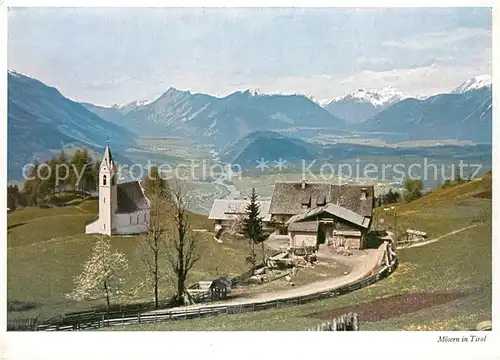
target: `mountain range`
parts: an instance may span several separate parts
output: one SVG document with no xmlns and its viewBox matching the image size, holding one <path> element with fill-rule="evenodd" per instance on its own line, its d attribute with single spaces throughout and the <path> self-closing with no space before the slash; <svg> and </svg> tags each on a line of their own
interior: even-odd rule
<svg viewBox="0 0 500 360">
<path fill-rule="evenodd" d="M 359 125 L 358 130 L 366 132 L 377 132 L 398 133 L 406 140 L 439 139 L 452 138 L 460 140 L 473 140 L 477 142 L 491 143 L 492 137 L 492 90 L 490 86 L 474 88 L 463 91 L 456 91 L 450 94 L 442 94 L 430 97 L 424 100 L 420 100 L 411 98 L 403 100 L 395 104 Z"/>
<path fill-rule="evenodd" d="M 393 104 L 410 97 L 410 96 L 403 93 L 391 87 L 388 87 L 380 90 L 374 89 L 370 90 L 360 89 L 345 96 L 333 99 L 333 100 L 326 104 L 325 108 L 333 115 L 343 119 L 348 123 L 360 123 L 376 115 Z"/>
<path fill-rule="evenodd" d="M 269 133 L 270 129 L 277 132 L 293 129 L 304 129 L 308 131 L 304 140 L 324 130 L 330 133 L 362 132 L 395 134 L 397 140 L 408 140 L 452 138 L 487 143 L 491 143 L 492 101 L 491 79 L 487 76 L 479 76 L 468 80 L 449 93 L 419 99 L 410 97 L 390 87 L 382 90 L 358 90 L 339 99 L 335 99 L 323 107 L 305 95 L 264 94 L 254 90 L 238 91 L 224 97 L 218 97 L 170 88 L 154 101 L 141 101 L 107 107 L 73 101 L 65 97 L 56 89 L 28 76 L 8 71 L 8 132 L 9 164 L 8 177 L 18 173 L 21 166 L 37 155 L 43 157 L 64 146 L 84 146 L 90 149 L 101 149 L 107 140 L 115 147 L 129 147 L 134 144 L 137 135 L 180 136 L 200 144 L 213 146 L 224 151 L 229 159 L 237 158 L 238 152 L 228 150 L 230 144 L 235 148 L 242 148 L 244 143 L 254 148 L 252 156 L 262 153 L 261 148 L 271 153 L 274 147 L 295 149 L 289 153 L 292 159 L 296 152 L 302 157 L 316 154 L 309 147 L 305 154 L 300 148 L 304 144 Z M 244 137 L 253 133 L 248 139 Z"/>
<path fill-rule="evenodd" d="M 57 89 L 48 86 L 37 80 L 9 70 L 8 75 L 8 138 L 8 178 L 21 178 L 21 167 L 32 161 L 34 156 L 39 157 L 41 161 L 53 155 L 52 151 L 58 152 L 62 149 L 75 146 L 86 147 L 90 150 L 103 148 L 109 136 L 109 142 L 118 146 L 123 143 L 133 143 L 136 135 L 124 127 L 106 121 L 87 109 L 79 103 L 64 97 Z"/>
<path fill-rule="evenodd" d="M 263 131 L 271 129 L 286 129 L 292 127 L 310 127 L 341 128 L 345 126 L 344 121 L 336 117 L 304 95 L 262 94 L 252 90 L 238 91 L 222 98 L 170 88 L 155 101 L 130 107 L 126 106 L 101 107 L 90 104 L 82 104 L 104 119 L 132 130 L 141 135 L 171 135 L 187 137 L 201 144 L 209 144 L 221 148 L 253 131 Z"/>
</svg>

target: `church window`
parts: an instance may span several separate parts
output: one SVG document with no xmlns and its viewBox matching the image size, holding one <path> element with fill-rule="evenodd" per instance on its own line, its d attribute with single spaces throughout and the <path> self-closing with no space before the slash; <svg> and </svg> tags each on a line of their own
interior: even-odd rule
<svg viewBox="0 0 500 360">
<path fill-rule="evenodd" d="M 139 215 L 137 215 L 137 224 L 139 224 Z"/>
<path fill-rule="evenodd" d="M 106 185 L 107 183 L 106 175 L 103 175 L 103 185 Z"/>
<path fill-rule="evenodd" d="M 106 200 L 104 196 L 103 201 L 105 204 L 105 200 Z"/>
</svg>

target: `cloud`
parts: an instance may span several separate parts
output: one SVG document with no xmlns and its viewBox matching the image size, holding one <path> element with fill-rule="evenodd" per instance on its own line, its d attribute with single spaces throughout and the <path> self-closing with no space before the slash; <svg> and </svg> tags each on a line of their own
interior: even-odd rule
<svg viewBox="0 0 500 360">
<path fill-rule="evenodd" d="M 467 79 L 473 76 L 485 73 L 491 74 L 491 67 L 486 66 L 479 68 L 472 66 L 466 66 L 444 65 L 434 63 L 428 66 L 417 67 L 413 68 L 401 68 L 384 71 L 373 71 L 369 70 L 360 72 L 344 78 L 339 81 L 339 86 L 347 91 L 360 87 L 367 88 L 380 88 L 390 85 L 404 92 L 414 96 L 427 95 L 427 96 L 436 94 L 449 92 L 462 82 Z"/>
<path fill-rule="evenodd" d="M 487 39 L 491 39 L 491 29 L 467 28 L 459 28 L 449 32 L 425 33 L 409 39 L 408 40 L 388 41 L 382 42 L 382 46 L 400 48 L 412 50 L 421 50 L 440 49 L 462 41 L 480 37 Z"/>
</svg>

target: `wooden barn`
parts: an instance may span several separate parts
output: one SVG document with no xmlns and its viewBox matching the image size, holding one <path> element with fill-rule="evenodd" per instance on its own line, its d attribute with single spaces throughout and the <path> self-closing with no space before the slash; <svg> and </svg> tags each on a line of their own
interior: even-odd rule
<svg viewBox="0 0 500 360">
<path fill-rule="evenodd" d="M 303 182 L 276 182 L 269 210 L 272 221 L 278 225 L 281 234 L 288 234 L 290 239 L 290 247 L 294 248 L 301 247 L 308 247 L 324 243 L 337 247 L 363 248 L 364 237 L 370 226 L 374 204 L 374 186 L 358 185 L 336 185 L 327 183 Z"/>
<path fill-rule="evenodd" d="M 317 246 L 324 244 L 338 248 L 340 247 L 350 249 L 363 249 L 365 236 L 370 228 L 371 218 L 363 216 L 350 210 L 335 204 L 331 203 L 321 207 L 293 216 L 287 222 L 291 248 L 295 248 Z"/>
</svg>

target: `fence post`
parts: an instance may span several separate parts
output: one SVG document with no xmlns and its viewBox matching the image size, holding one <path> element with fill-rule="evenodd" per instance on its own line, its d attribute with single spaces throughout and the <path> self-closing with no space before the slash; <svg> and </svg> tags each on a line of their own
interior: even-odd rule
<svg viewBox="0 0 500 360">
<path fill-rule="evenodd" d="M 140 316 L 140 312 L 139 311 L 137 316 L 138 318 L 138 324 L 142 323 L 141 322 Z"/>
<path fill-rule="evenodd" d="M 353 324 L 353 330 L 355 331 L 359 331 L 359 316 L 356 312 L 354 315 Z"/>
<path fill-rule="evenodd" d="M 252 311 L 255 311 L 255 302 L 253 302 L 252 305 Z"/>
<path fill-rule="evenodd" d="M 124 312 L 122 312 L 122 326 L 124 323 Z"/>
</svg>

